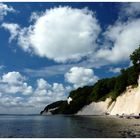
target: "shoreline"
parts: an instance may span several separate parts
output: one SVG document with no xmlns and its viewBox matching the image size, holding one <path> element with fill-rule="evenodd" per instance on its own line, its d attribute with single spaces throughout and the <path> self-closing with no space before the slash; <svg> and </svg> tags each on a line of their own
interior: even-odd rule
<svg viewBox="0 0 140 140">
<path fill-rule="evenodd" d="M 125 115 L 118 115 L 120 114 L 114 115 L 107 114 L 99 115 L 90 115 L 86 114 L 88 115 L 84 114 L 86 115 L 71 114 L 42 114 L 44 115 L 40 114 L 42 116 L 71 116 L 75 117 L 73 116 L 81 117 L 79 116 L 83 117 L 85 116 L 89 117 L 87 116 L 92 117 L 92 116 L 95 117 L 99 117 L 97 116 L 102 117 L 100 116 L 105 117 L 110 117 L 124 119 L 140 119 L 140 115 L 130 115 L 132 114 L 128 115 L 123 114 Z"/>
</svg>

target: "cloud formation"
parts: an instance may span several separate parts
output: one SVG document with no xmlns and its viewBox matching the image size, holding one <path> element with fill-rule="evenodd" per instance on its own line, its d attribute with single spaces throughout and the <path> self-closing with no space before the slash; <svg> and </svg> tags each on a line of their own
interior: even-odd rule
<svg viewBox="0 0 140 140">
<path fill-rule="evenodd" d="M 64 87 L 63 84 L 59 83 L 54 83 L 50 84 L 45 80 L 41 78 L 39 79 L 37 79 L 36 83 L 34 86 L 30 86 L 27 82 L 27 78 L 19 73 L 20 72 L 12 71 L 14 72 L 9 72 L 5 74 L 3 74 L 0 78 L 0 105 L 2 110 L 4 110 L 5 107 L 10 107 L 11 109 L 11 111 L 13 110 L 12 108 L 16 108 L 18 109 L 20 113 L 22 113 L 20 110 L 24 109 L 24 112 L 26 112 L 30 110 L 31 108 L 35 111 L 40 110 L 42 110 L 46 105 L 55 101 L 66 99 L 67 95 L 67 94 L 72 88 L 69 86 Z M 32 112 L 33 111 L 29 112 L 32 113 Z M 11 112 L 9 112 L 9 113 L 13 113 Z"/>
<path fill-rule="evenodd" d="M 140 19 L 137 19 L 133 20 L 129 20 L 125 22 L 123 21 L 117 21 L 114 25 L 110 25 L 105 32 L 104 35 L 107 43 L 104 44 L 104 48 L 103 46 L 100 50 L 98 50 L 97 54 L 97 58 L 106 60 L 109 63 L 119 63 L 123 61 L 124 62 L 129 60 L 129 56 L 135 49 L 139 47 L 140 41 L 139 37 L 140 35 Z"/>
<path fill-rule="evenodd" d="M 32 94 L 33 91 L 32 86 L 28 86 L 28 85 L 25 81 L 25 77 L 23 76 L 18 72 L 12 71 L 14 72 L 9 72 L 3 75 L 0 79 L 0 93 L 4 94 L 6 93 L 10 94 L 11 92 L 11 94 L 22 93 L 24 95 L 28 95 Z"/>
<path fill-rule="evenodd" d="M 0 3 L 0 20 L 3 20 L 4 16 L 5 16 L 9 13 L 11 13 L 15 12 L 15 9 L 12 7 L 2 3 Z"/>
<path fill-rule="evenodd" d="M 25 51 L 30 52 L 32 52 L 37 55 L 41 57 L 46 57 L 53 60 L 57 62 L 77 61 L 79 60 L 83 57 L 85 57 L 93 52 L 97 46 L 96 44 L 96 40 L 100 31 L 101 30 L 98 22 L 95 16 L 95 14 L 87 9 L 79 9 L 68 7 L 57 7 L 59 8 L 55 8 L 48 10 L 39 16 L 35 15 L 37 16 L 35 21 L 34 24 L 27 27 L 21 29 L 17 37 L 19 46 Z M 17 35 L 14 31 L 18 28 L 16 25 L 16 29 L 12 30 L 15 25 L 7 24 L 9 23 L 4 23 L 3 27 L 9 30 L 11 34 L 11 39 L 12 39 Z"/>
<path fill-rule="evenodd" d="M 101 32 L 101 28 L 98 21 L 95 16 L 94 12 L 90 11 L 87 9 L 80 9 L 68 7 L 57 7 L 49 9 L 44 12 L 33 12 L 31 16 L 30 20 L 32 24 L 28 27 L 20 28 L 19 24 L 9 23 L 3 23 L 1 26 L 10 31 L 11 35 L 9 41 L 14 40 L 12 39 L 17 39 L 18 44 L 24 51 L 28 52 L 33 53 L 41 57 L 45 57 L 53 60 L 57 62 L 63 62 L 74 61 L 74 62 L 86 57 L 83 62 L 76 66 L 83 66 L 88 63 L 91 67 L 97 67 L 105 65 L 129 61 L 129 55 L 137 48 L 140 43 L 139 39 L 140 27 L 139 29 L 140 20 L 137 16 L 133 16 L 138 14 L 140 9 L 137 3 L 127 3 L 122 5 L 120 15 L 123 11 L 123 15 L 130 17 L 126 20 L 122 19 L 119 14 L 117 21 L 113 25 L 109 25 L 103 33 L 102 31 L 102 36 L 104 41 L 102 46 L 96 42 Z M 132 36 L 133 33 L 136 36 Z M 133 17 L 133 20 L 130 18 Z"/>
<path fill-rule="evenodd" d="M 19 107 L 24 106 L 23 102 L 23 98 L 21 97 L 16 97 L 8 96 L 4 96 L 0 98 L 0 106 L 3 107 Z"/>
<path fill-rule="evenodd" d="M 125 16 L 126 17 L 127 16 L 128 17 L 132 16 L 130 17 L 137 17 L 135 16 L 140 15 L 140 3 L 138 2 L 132 2 L 130 3 L 125 3 L 121 5 L 121 11 L 120 12 L 121 16 Z"/>
<path fill-rule="evenodd" d="M 9 31 L 11 36 L 10 35 L 9 42 L 10 42 L 17 37 L 18 33 L 19 33 L 20 29 L 19 25 L 14 23 L 2 23 L 2 25 L 1 26 L 7 30 Z"/>
<path fill-rule="evenodd" d="M 82 67 L 72 67 L 65 75 L 65 77 L 66 81 L 72 84 L 73 84 L 74 88 L 82 87 L 90 84 L 94 85 L 93 84 L 99 79 L 96 75 L 95 77 L 93 70 L 91 69 L 86 68 Z"/>
<path fill-rule="evenodd" d="M 66 94 L 68 91 L 67 87 L 65 87 L 60 83 L 56 83 L 50 84 L 45 80 L 41 78 L 42 79 L 38 79 L 37 82 L 37 86 L 34 92 L 33 96 L 31 96 L 28 100 L 28 104 L 35 107 L 43 107 L 50 103 L 55 101 L 62 100 L 66 99 Z"/>
</svg>

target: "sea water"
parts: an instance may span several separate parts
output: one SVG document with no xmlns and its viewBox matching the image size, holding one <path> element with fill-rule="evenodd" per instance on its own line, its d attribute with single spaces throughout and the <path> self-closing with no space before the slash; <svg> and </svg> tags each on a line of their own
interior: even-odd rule
<svg viewBox="0 0 140 140">
<path fill-rule="evenodd" d="M 52 116 L 30 115 L 0 115 L 0 137 L 3 138 L 110 138 L 129 137 L 139 137 L 140 131 L 140 120 L 138 119 L 126 119 L 114 117 L 106 116 L 72 116 L 56 115 Z"/>
</svg>

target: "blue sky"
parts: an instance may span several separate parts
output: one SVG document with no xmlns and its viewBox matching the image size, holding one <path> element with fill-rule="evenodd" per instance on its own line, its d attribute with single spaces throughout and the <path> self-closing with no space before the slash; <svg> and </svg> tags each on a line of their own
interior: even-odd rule
<svg viewBox="0 0 140 140">
<path fill-rule="evenodd" d="M 92 85 L 100 79 L 102 78 L 115 76 L 120 73 L 120 69 L 129 67 L 131 64 L 128 56 L 139 46 L 140 42 L 139 36 L 140 36 L 140 3 L 111 3 L 93 2 L 89 3 L 83 2 L 72 2 L 74 3 L 66 2 L 35 2 L 24 3 L 20 2 L 8 2 L 6 3 L 0 3 L 0 52 L 0 105 L 1 113 L 27 113 L 38 113 L 48 104 L 54 101 L 65 99 L 70 91 L 79 87 L 83 87 L 85 85 Z"/>
</svg>

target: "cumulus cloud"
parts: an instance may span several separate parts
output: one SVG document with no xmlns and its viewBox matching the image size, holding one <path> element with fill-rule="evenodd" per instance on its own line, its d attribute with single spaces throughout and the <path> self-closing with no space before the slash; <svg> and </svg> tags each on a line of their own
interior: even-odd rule
<svg viewBox="0 0 140 140">
<path fill-rule="evenodd" d="M 118 18 L 115 24 L 109 26 L 104 33 L 102 33 L 104 40 L 103 46 L 97 45 L 97 39 L 101 29 L 97 20 L 95 16 L 94 12 L 92 12 L 87 9 L 79 9 L 68 7 L 59 7 L 55 8 L 44 11 L 46 12 L 37 13 L 33 12 L 30 19 L 33 23 L 28 27 L 20 28 L 19 24 L 9 23 L 3 23 L 3 27 L 8 30 L 9 30 L 11 34 L 10 41 L 15 38 L 17 39 L 19 45 L 24 51 L 28 52 L 33 53 L 41 57 L 45 57 L 53 60 L 58 62 L 77 61 L 84 57 L 88 58 L 81 63 L 76 66 L 83 66 L 89 65 L 90 68 L 94 66 L 95 67 L 99 67 L 105 65 L 127 61 L 129 60 L 129 55 L 137 48 L 140 43 L 139 39 L 140 27 L 139 29 L 140 19 L 136 18 L 136 17 L 132 20 L 129 19 L 124 21 L 124 20 Z M 123 4 L 122 8 L 125 12 L 124 11 L 125 17 L 129 12 L 129 17 L 132 16 L 134 12 L 139 13 L 139 9 L 138 3 L 127 3 Z M 45 73 L 46 68 L 40 70 L 37 75 L 41 75 Z M 54 72 L 49 71 L 50 75 Z M 32 70 L 28 70 L 28 72 L 32 72 Z M 57 72 L 62 74 L 62 71 Z M 133 33 L 136 36 L 132 36 Z M 61 53 L 57 52 L 61 51 Z"/>
<path fill-rule="evenodd" d="M 140 35 L 140 26 L 139 28 L 140 22 L 140 18 L 136 15 L 140 15 L 140 3 L 132 2 L 134 3 L 122 3 L 121 6 L 120 12 L 118 18 L 114 24 L 113 25 L 109 25 L 106 30 L 103 34 L 104 38 L 104 42 L 102 47 L 98 50 L 95 57 L 101 61 L 103 60 L 105 64 L 119 63 L 129 61 L 129 57 L 132 52 L 137 48 L 139 47 L 140 41 L 139 37 Z"/>
<path fill-rule="evenodd" d="M 34 106 L 38 106 L 42 107 L 52 102 L 60 100 L 66 99 L 66 93 L 67 93 L 69 89 L 66 87 L 65 87 L 60 83 L 56 83 L 50 84 L 45 80 L 41 78 L 42 79 L 38 79 L 37 82 L 37 86 L 34 92 L 33 96 L 31 96 L 28 100 L 28 104 Z"/>
<path fill-rule="evenodd" d="M 29 85 L 25 82 L 27 80 L 25 76 L 22 75 L 18 72 L 12 71 L 14 72 L 9 72 L 5 74 L 3 74 L 0 78 L 0 108 L 3 112 L 10 106 L 9 113 L 11 113 L 15 112 L 14 109 L 17 109 L 17 112 L 20 113 L 33 113 L 33 111 L 37 113 L 43 109 L 46 105 L 55 101 L 66 99 L 67 95 L 67 93 L 73 88 L 69 86 L 65 86 L 64 88 L 63 84 L 59 83 L 53 83 L 51 84 L 49 83 L 45 80 L 41 78 L 39 79 L 37 79 L 36 83 L 33 87 Z M 20 92 L 22 95 L 22 96 L 19 94 Z"/>
<path fill-rule="evenodd" d="M 118 21 L 113 25 L 108 27 L 108 28 L 104 34 L 106 37 L 107 42 L 108 40 L 108 44 L 104 44 L 104 47 L 99 50 L 97 54 L 97 57 L 101 59 L 103 59 L 109 62 L 110 63 L 118 63 L 124 61 L 122 62 L 129 60 L 129 56 L 135 49 L 139 47 L 140 41 L 139 37 L 140 35 L 140 19 L 134 19 L 136 20 L 132 20 L 125 22 Z"/>
<path fill-rule="evenodd" d="M 9 13 L 11 13 L 15 12 L 15 9 L 12 7 L 2 3 L 0 3 L 0 19 L 1 21 L 4 17 L 5 16 Z"/>
<path fill-rule="evenodd" d="M 15 96 L 2 94 L 0 98 L 0 107 L 1 113 L 7 114 L 7 112 L 11 114 L 18 114 L 16 113 L 23 114 L 28 114 L 39 113 L 41 109 L 40 108 L 36 108 L 28 104 L 28 99 L 27 99 L 23 97 L 17 96 L 19 95 Z"/>
<path fill-rule="evenodd" d="M 85 57 L 93 52 L 97 46 L 96 44 L 96 40 L 100 31 L 101 30 L 98 22 L 95 16 L 95 14 L 87 9 L 79 9 L 68 7 L 60 7 L 56 8 L 50 9 L 38 16 L 34 13 L 31 19 L 36 19 L 33 25 L 21 29 L 18 35 L 18 43 L 22 48 L 24 51 L 31 52 L 41 57 L 46 57 L 55 61 L 60 62 L 65 62 L 70 60 L 73 61 L 77 61 L 81 59 L 83 57 Z M 12 36 L 11 38 L 16 35 L 12 35 L 12 31 L 10 31 Z M 12 29 L 8 28 L 6 28 L 10 30 Z M 57 53 L 60 52 L 61 50 L 61 53 Z"/>
<path fill-rule="evenodd" d="M 28 95 L 32 94 L 33 91 L 32 86 L 28 86 L 28 85 L 25 81 L 25 77 L 23 76 L 18 72 L 12 71 L 14 72 L 9 72 L 3 75 L 0 79 L 0 93 L 14 93 L 12 94 L 20 93 L 24 95 Z"/>
<path fill-rule="evenodd" d="M 76 88 L 84 86 L 91 84 L 94 84 L 99 79 L 96 75 L 95 77 L 93 70 L 91 69 L 86 68 L 82 67 L 72 67 L 65 75 L 65 77 L 66 81 L 72 84 L 73 84 L 74 88 Z"/>
<path fill-rule="evenodd" d="M 16 107 L 21 106 L 19 107 L 24 106 L 23 102 L 23 98 L 22 97 L 18 97 L 6 96 L 2 96 L 0 99 L 0 105 L 4 107 Z"/>
</svg>

